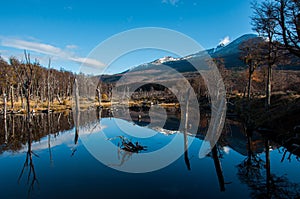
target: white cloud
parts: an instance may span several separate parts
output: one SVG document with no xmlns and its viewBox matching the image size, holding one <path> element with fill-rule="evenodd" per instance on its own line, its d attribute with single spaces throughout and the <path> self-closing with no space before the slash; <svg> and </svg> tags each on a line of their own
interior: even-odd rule
<svg viewBox="0 0 300 199">
<path fill-rule="evenodd" d="M 71 61 L 89 66 L 98 68 L 99 67 L 103 67 L 106 65 L 105 64 L 95 59 L 88 58 L 82 57 L 77 56 L 67 51 L 63 50 L 62 49 L 51 45 L 38 42 L 27 41 L 19 39 L 13 39 L 2 37 L 1 38 L 1 43 L 0 43 L 2 46 L 14 48 L 19 49 L 32 51 L 56 57 L 66 60 L 70 60 Z M 72 45 L 67 45 L 66 48 L 69 49 L 74 49 L 78 46 Z"/>
<path fill-rule="evenodd" d="M 162 3 L 169 4 L 174 5 L 172 6 L 177 6 L 180 0 L 162 0 Z"/>
<path fill-rule="evenodd" d="M 3 46 L 16 48 L 21 49 L 31 50 L 37 52 L 45 54 L 56 55 L 61 54 L 62 52 L 62 50 L 56 47 L 46 44 L 34 42 L 27 41 L 23 40 L 15 39 L 6 39 L 6 38 L 2 40 L 1 45 Z"/>
<path fill-rule="evenodd" d="M 70 57 L 69 59 L 78 63 L 82 63 L 88 66 L 95 67 L 95 66 L 98 67 L 102 67 L 106 65 L 101 62 L 95 59 L 88 58 L 78 57 Z"/>
<path fill-rule="evenodd" d="M 229 43 L 230 43 L 230 39 L 229 36 L 226 36 L 225 38 L 220 41 L 219 45 L 223 45 L 221 44 L 226 45 Z"/>
</svg>

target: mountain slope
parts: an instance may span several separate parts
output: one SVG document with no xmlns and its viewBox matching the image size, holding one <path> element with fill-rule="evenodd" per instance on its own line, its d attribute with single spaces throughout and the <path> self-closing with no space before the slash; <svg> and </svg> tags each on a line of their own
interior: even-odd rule
<svg viewBox="0 0 300 199">
<path fill-rule="evenodd" d="M 251 39 L 255 42 L 259 43 L 260 42 L 264 42 L 263 38 L 259 37 L 254 34 L 246 34 L 236 39 L 227 45 L 223 46 L 219 45 L 218 47 L 199 52 L 180 58 L 174 58 L 170 56 L 164 57 L 153 61 L 149 63 L 142 64 L 130 70 L 130 72 L 135 72 L 139 73 L 142 71 L 146 72 L 149 71 L 150 73 L 161 68 L 165 65 L 182 73 L 187 72 L 192 72 L 196 70 L 191 63 L 199 63 L 205 59 L 209 56 L 212 58 L 220 58 L 224 60 L 224 64 L 225 68 L 230 69 L 242 69 L 246 67 L 245 63 L 241 59 L 241 52 L 240 48 L 243 43 Z M 298 63 L 300 63 L 299 59 L 292 55 L 293 59 L 299 60 L 296 62 L 293 60 L 289 66 L 279 66 L 280 69 L 299 70 L 300 68 Z M 117 81 L 124 73 L 116 74 L 118 77 L 113 80 Z M 110 80 L 112 77 L 107 76 Z"/>
<path fill-rule="evenodd" d="M 224 60 L 225 68 L 232 68 L 243 67 L 245 66 L 244 62 L 240 59 L 240 53 L 241 53 L 240 49 L 240 45 L 244 42 L 250 39 L 256 39 L 261 40 L 261 38 L 254 34 L 247 34 L 238 38 L 232 42 L 227 45 L 223 47 L 217 51 L 210 54 L 212 58 L 223 58 Z"/>
<path fill-rule="evenodd" d="M 209 49 L 203 52 L 203 51 L 194 54 L 181 58 L 165 57 L 146 64 L 141 65 L 134 69 L 135 70 L 148 69 L 152 69 L 162 64 L 169 66 L 174 69 L 180 72 L 190 72 L 195 71 L 194 67 L 190 64 L 190 60 L 196 62 L 203 58 L 203 56 L 207 56 L 209 55 L 213 58 L 223 58 L 224 60 L 225 68 L 230 68 L 245 67 L 244 62 L 240 58 L 240 45 L 247 40 L 256 38 L 261 39 L 257 35 L 253 34 L 247 34 L 238 38 L 232 42 L 225 46 L 218 46 L 217 48 Z"/>
</svg>

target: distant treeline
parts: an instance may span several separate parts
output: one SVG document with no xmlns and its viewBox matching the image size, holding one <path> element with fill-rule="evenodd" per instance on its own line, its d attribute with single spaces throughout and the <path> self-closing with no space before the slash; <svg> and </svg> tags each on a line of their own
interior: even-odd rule
<svg viewBox="0 0 300 199">
<path fill-rule="evenodd" d="M 31 63 L 29 59 L 25 62 L 21 61 L 14 57 L 11 57 L 7 62 L 0 56 L 0 93 L 2 96 L 5 95 L 11 104 L 12 108 L 14 107 L 14 102 L 21 103 L 24 109 L 25 103 L 25 97 L 28 91 L 30 100 L 35 100 L 36 104 L 48 101 L 52 102 L 57 99 L 61 104 L 63 99 L 71 98 L 75 75 L 72 72 L 66 71 L 62 69 L 58 70 L 50 68 L 50 60 L 49 63 L 49 68 L 46 68 L 40 65 L 37 60 Z M 30 56 L 27 55 L 27 58 L 30 59 Z"/>
</svg>

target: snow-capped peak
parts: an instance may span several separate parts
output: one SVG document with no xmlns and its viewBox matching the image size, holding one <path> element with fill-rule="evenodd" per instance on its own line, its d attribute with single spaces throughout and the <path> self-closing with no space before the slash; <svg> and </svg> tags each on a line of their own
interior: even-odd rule
<svg viewBox="0 0 300 199">
<path fill-rule="evenodd" d="M 170 56 L 165 56 L 165 57 L 158 59 L 152 62 L 154 64 L 158 64 L 156 65 L 162 64 L 166 62 L 175 61 L 179 60 L 178 59 Z"/>
</svg>

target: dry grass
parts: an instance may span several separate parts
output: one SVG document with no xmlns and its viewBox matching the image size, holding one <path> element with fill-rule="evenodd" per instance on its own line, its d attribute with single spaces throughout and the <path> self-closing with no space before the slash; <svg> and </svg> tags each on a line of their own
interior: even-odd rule
<svg viewBox="0 0 300 199">
<path fill-rule="evenodd" d="M 60 102 L 56 100 L 52 103 L 50 103 L 50 110 L 55 111 L 63 111 L 73 109 L 71 108 L 75 106 L 75 103 L 71 100 L 73 99 L 66 99 L 62 100 L 62 103 L 58 103 Z M 36 112 L 40 112 L 44 111 L 48 109 L 48 102 L 46 101 L 35 100 L 31 100 L 30 103 L 31 110 L 33 110 Z M 79 102 L 80 106 L 80 109 L 84 110 L 87 109 L 91 108 L 95 108 L 98 106 L 98 102 L 96 100 L 92 99 L 85 98 L 81 98 Z M 7 100 L 7 111 L 17 111 L 21 113 L 26 113 L 26 102 L 24 99 L 24 108 L 22 108 L 22 104 L 21 100 L 14 102 L 14 107 L 12 110 L 11 106 L 11 102 Z M 103 102 L 102 101 L 101 106 L 105 107 L 109 107 L 111 106 L 111 102 Z M 2 111 L 4 107 L 4 103 L 3 100 L 0 100 L 0 108 Z"/>
<path fill-rule="evenodd" d="M 61 111 L 71 109 L 72 105 L 72 102 L 69 100 L 63 101 L 65 102 L 61 104 L 57 101 L 52 102 L 54 103 L 50 103 L 50 110 L 57 111 Z M 48 106 L 48 102 L 46 101 L 35 100 L 31 100 L 30 103 L 31 110 L 38 112 L 45 110 L 47 110 Z M 22 104 L 21 100 L 14 102 L 14 106 L 13 110 L 11 107 L 11 103 L 9 100 L 7 103 L 7 110 L 10 111 L 21 111 L 19 112 L 23 113 L 27 112 L 23 109 Z M 1 99 L 0 104 L 0 108 L 3 109 L 4 107 L 4 103 Z M 26 107 L 26 102 L 24 99 L 24 108 Z"/>
</svg>

